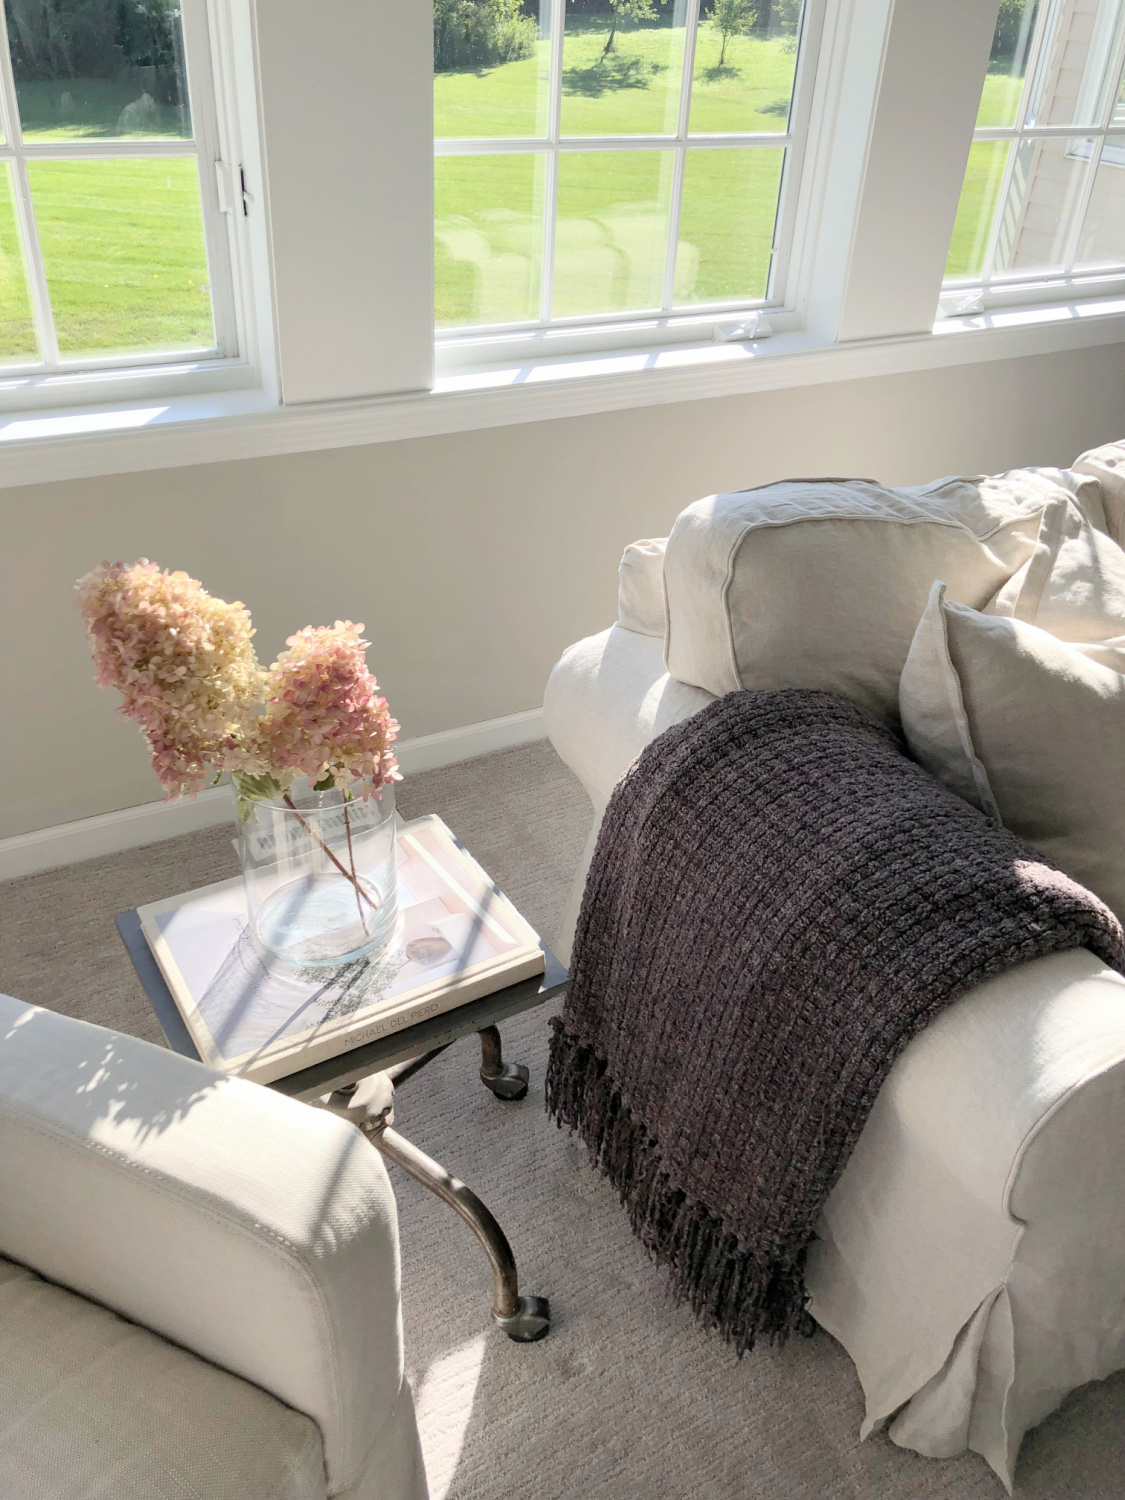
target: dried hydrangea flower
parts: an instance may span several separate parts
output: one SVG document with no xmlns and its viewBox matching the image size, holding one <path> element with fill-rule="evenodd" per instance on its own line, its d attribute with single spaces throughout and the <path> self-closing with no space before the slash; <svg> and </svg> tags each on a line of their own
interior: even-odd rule
<svg viewBox="0 0 1125 1500">
<path fill-rule="evenodd" d="M 333 627 L 307 627 L 287 639 L 287 647 L 270 669 L 267 678 L 268 707 L 258 726 L 258 755 L 284 791 L 301 774 L 315 784 L 329 782 L 342 789 L 354 786 L 361 797 L 379 792 L 384 783 L 401 779 L 392 745 L 399 728 L 366 665 L 365 650 L 369 643 L 361 638 L 364 625 L 338 620 Z"/>
<path fill-rule="evenodd" d="M 181 571 L 170 572 L 143 558 L 132 565 L 104 562 L 76 584 L 100 686 L 117 688 L 122 696 L 121 713 L 139 724 L 148 742 L 154 768 L 168 800 L 200 790 L 225 770 L 260 770 L 253 747 L 255 725 L 264 695 L 264 674 L 253 651 L 251 617 L 241 602 L 228 603 L 209 594 L 200 583 Z"/>
</svg>

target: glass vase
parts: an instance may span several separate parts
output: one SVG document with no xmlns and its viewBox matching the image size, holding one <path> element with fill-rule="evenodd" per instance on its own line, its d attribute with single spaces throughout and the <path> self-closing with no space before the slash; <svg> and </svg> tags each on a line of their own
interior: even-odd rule
<svg viewBox="0 0 1125 1500">
<path fill-rule="evenodd" d="M 261 945 L 280 960 L 299 966 L 330 967 L 360 958 L 387 946 L 394 932 L 397 911 L 395 814 L 393 784 L 386 784 L 379 795 L 366 798 L 336 789 L 318 792 L 302 779 L 280 799 L 238 795 L 240 857 L 249 918 Z"/>
</svg>

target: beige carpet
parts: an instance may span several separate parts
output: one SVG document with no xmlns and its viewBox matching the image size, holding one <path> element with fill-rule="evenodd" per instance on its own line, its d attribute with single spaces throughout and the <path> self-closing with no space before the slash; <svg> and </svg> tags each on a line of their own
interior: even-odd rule
<svg viewBox="0 0 1125 1500">
<path fill-rule="evenodd" d="M 524 1290 L 550 1295 L 554 1317 L 551 1335 L 541 1345 L 517 1346 L 488 1328 L 490 1277 L 474 1239 L 447 1209 L 401 1174 L 394 1174 L 403 1241 L 405 1333 L 434 1500 L 876 1500 L 1001 1500 L 1003 1489 L 977 1456 L 934 1462 L 898 1449 L 882 1435 L 860 1444 L 861 1393 L 849 1359 L 825 1334 L 738 1359 L 667 1300 L 659 1277 L 632 1238 L 615 1196 L 542 1112 L 546 1014 L 533 1012 L 504 1028 L 507 1055 L 532 1065 L 532 1091 L 524 1102 L 502 1105 L 477 1082 L 475 1044 L 462 1042 L 402 1088 L 396 1111 L 401 1130 L 479 1191 L 507 1229 L 519 1262 Z M 236 872 L 228 831 L 218 829 L 0 887 L 0 990 L 156 1041 L 159 1031 L 112 927 L 115 912 Z M 587 832 L 589 810 L 584 795 L 547 746 L 536 745 L 414 778 L 399 791 L 403 813 L 440 812 L 540 930 L 552 934 Z M 1016 1492 L 1028 1500 L 1118 1500 L 1125 1492 L 1125 1376 L 1080 1390 L 1024 1443 Z"/>
</svg>

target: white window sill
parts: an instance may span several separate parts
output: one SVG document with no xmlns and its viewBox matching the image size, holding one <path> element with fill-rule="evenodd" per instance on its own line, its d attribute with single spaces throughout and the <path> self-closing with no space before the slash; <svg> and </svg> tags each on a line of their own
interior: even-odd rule
<svg viewBox="0 0 1125 1500">
<path fill-rule="evenodd" d="M 840 381 L 1066 350 L 1125 341 L 1125 298 L 941 318 L 931 332 L 894 339 L 831 345 L 807 333 L 784 333 L 750 344 L 699 344 L 543 360 L 440 375 L 433 390 L 345 402 L 279 407 L 260 391 L 229 391 L 0 416 L 0 487 L 367 444 L 631 408 Z"/>
</svg>

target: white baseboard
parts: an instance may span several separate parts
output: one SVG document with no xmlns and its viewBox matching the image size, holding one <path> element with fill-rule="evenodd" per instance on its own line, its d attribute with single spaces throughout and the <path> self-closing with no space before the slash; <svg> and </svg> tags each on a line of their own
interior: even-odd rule
<svg viewBox="0 0 1125 1500">
<path fill-rule="evenodd" d="M 172 803 L 157 801 L 34 831 L 0 840 L 0 882 L 131 848 L 139 847 L 232 820 L 233 806 L 229 787 L 222 786 L 200 792 L 193 803 L 185 799 Z M 399 742 L 396 752 L 404 775 L 409 776 L 544 738 L 546 733 L 541 707 L 531 710 Z"/>
</svg>

